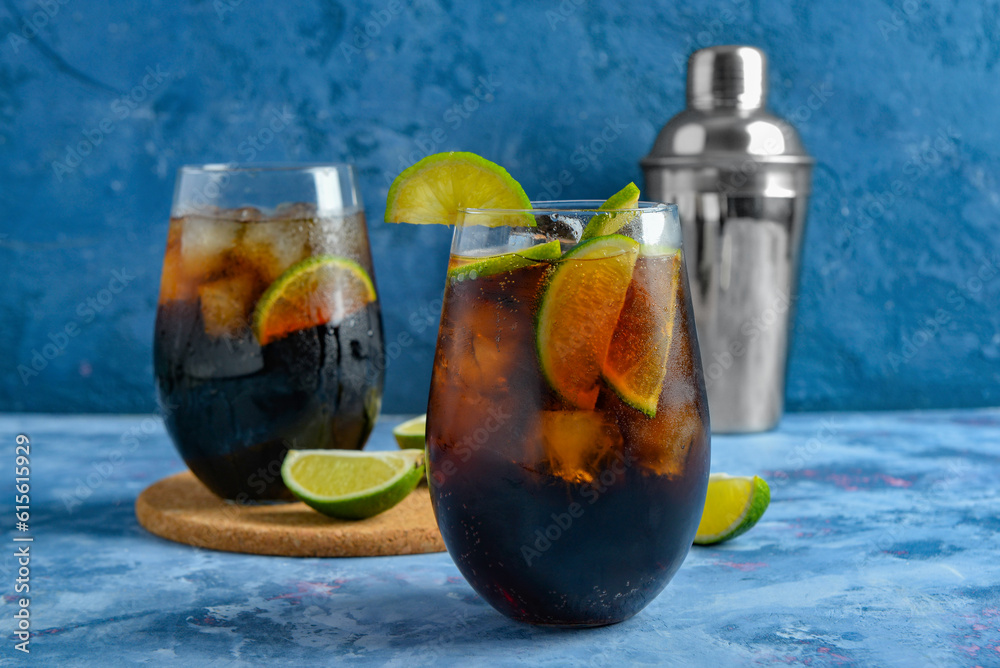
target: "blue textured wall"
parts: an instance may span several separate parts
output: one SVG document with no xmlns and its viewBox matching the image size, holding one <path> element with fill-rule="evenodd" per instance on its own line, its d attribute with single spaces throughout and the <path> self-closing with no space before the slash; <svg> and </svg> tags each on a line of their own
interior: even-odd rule
<svg viewBox="0 0 1000 668">
<path fill-rule="evenodd" d="M 854 3 L 748 0 L 697 3 L 659 2 L 371 2 L 227 0 L 188 2 L 143 1 L 124 9 L 99 0 L 5 0 L 0 13 L 0 410 L 136 411 L 153 409 L 150 352 L 155 303 L 174 173 L 179 164 L 241 160 L 354 161 L 360 168 L 389 343 L 407 333 L 388 370 L 386 410 L 416 412 L 425 405 L 440 290 L 450 236 L 445 228 L 421 229 L 380 223 L 388 183 L 401 167 L 429 152 L 464 148 L 506 165 L 533 198 L 555 195 L 554 178 L 565 169 L 574 177 L 562 196 L 605 197 L 630 179 L 641 180 L 637 160 L 647 152 L 659 127 L 683 106 L 683 61 L 692 49 L 709 44 L 741 42 L 763 47 L 771 57 L 772 109 L 794 120 L 818 161 L 788 389 L 790 409 L 1000 404 L 1000 232 L 997 228 L 997 110 L 1000 106 L 1000 9 L 997 4 L 914 0 Z M 63 349 L 33 376 L 18 374 L 58 345 Z M 273 140 L 265 142 L 274 114 L 291 114 Z M 609 127 L 610 143 L 591 143 Z"/>
</svg>

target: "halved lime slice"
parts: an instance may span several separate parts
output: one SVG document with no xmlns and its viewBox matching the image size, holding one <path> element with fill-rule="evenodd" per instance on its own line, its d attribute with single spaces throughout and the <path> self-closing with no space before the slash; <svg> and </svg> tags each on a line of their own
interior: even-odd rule
<svg viewBox="0 0 1000 668">
<path fill-rule="evenodd" d="M 401 449 L 423 449 L 425 445 L 426 419 L 426 414 L 414 418 L 406 421 L 394 427 L 392 433 Z"/>
<path fill-rule="evenodd" d="M 561 254 L 561 245 L 558 239 L 519 251 L 492 256 L 480 259 L 470 259 L 470 261 L 451 268 L 448 272 L 448 278 L 458 280 L 475 279 L 510 271 L 534 264 L 540 261 L 551 260 L 559 258 Z"/>
<path fill-rule="evenodd" d="M 744 533 L 754 526 L 767 509 L 770 499 L 770 491 L 766 481 L 758 476 L 748 477 L 736 477 L 721 473 L 710 475 L 705 506 L 694 542 L 695 544 L 708 545 L 731 539 Z"/>
<path fill-rule="evenodd" d="M 550 278 L 541 301 L 536 326 L 536 342 L 542 371 L 552 388 L 573 406 L 589 410 L 595 407 L 599 390 L 598 382 L 629 286 L 639 247 L 638 242 L 622 235 L 608 235 L 583 242 L 565 254 Z"/>
<path fill-rule="evenodd" d="M 376 300 L 375 286 L 367 273 L 356 261 L 334 255 L 318 255 L 294 264 L 272 283 L 258 301 L 253 317 L 253 331 L 259 343 L 263 345 L 294 332 L 329 322 L 338 322 Z"/>
<path fill-rule="evenodd" d="M 423 451 L 408 450 L 395 452 L 367 452 L 336 450 L 289 450 L 281 469 L 282 479 L 293 494 L 312 508 L 326 515 L 341 519 L 365 519 L 387 510 L 400 502 L 416 487 L 424 473 Z"/>
<path fill-rule="evenodd" d="M 633 213 L 614 214 L 604 213 L 592 217 L 585 228 L 581 236 L 581 241 L 597 237 L 616 233 L 637 215 Z M 632 209 L 637 206 L 641 190 L 631 181 L 627 186 L 607 200 L 598 210 L 603 211 L 614 211 L 626 209 Z"/>
<path fill-rule="evenodd" d="M 673 336 L 680 281 L 681 259 L 680 252 L 676 251 L 669 255 L 647 256 L 637 265 L 602 370 L 604 379 L 625 403 L 651 418 L 655 416 L 667 369 L 668 356 Z"/>
<path fill-rule="evenodd" d="M 504 168 L 475 154 L 467 152 L 447 152 L 427 156 L 398 175 L 389 189 L 384 222 L 397 223 L 455 225 L 460 208 L 499 209 L 532 209 L 532 204 L 523 189 Z M 531 214 L 511 215 L 475 215 L 475 224 L 493 227 L 505 225 L 534 227 L 536 223 Z"/>
</svg>

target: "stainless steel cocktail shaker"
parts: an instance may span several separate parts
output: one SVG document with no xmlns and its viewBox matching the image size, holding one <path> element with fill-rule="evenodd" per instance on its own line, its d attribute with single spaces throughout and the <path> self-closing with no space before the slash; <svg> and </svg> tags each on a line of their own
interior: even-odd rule
<svg viewBox="0 0 1000 668">
<path fill-rule="evenodd" d="M 680 213 L 698 335 L 705 373 L 713 432 L 762 432 L 775 427 L 782 414 L 790 323 L 798 279 L 798 264 L 813 163 L 793 126 L 766 111 L 767 78 L 765 53 L 755 48 L 743 46 L 717 46 L 696 51 L 688 61 L 687 108 L 667 123 L 642 165 L 649 199 L 677 203 Z"/>
</svg>

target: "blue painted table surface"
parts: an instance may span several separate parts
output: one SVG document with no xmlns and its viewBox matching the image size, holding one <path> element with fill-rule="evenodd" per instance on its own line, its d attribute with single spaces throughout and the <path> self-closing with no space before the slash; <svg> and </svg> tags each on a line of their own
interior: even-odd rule
<svg viewBox="0 0 1000 668">
<path fill-rule="evenodd" d="M 757 528 L 732 542 L 711 548 L 695 547 L 667 589 L 640 614 L 619 626 L 565 632 L 517 624 L 495 612 L 468 587 L 447 554 L 345 559 L 296 559 L 214 552 L 161 540 L 142 529 L 134 518 L 133 500 L 149 483 L 184 468 L 156 417 L 1 415 L 5 556 L 0 562 L 4 599 L 0 622 L 3 665 L 396 665 L 408 667 L 430 665 L 757 665 L 1000 666 L 1000 410 L 932 412 L 793 414 L 774 433 L 713 438 L 713 470 L 764 474 L 772 484 L 772 504 Z M 21 432 L 32 439 L 31 562 L 31 656 L 13 650 L 14 577 L 13 484 L 14 437 Z M 399 418 L 383 417 L 369 447 L 393 448 L 390 431 Z"/>
</svg>

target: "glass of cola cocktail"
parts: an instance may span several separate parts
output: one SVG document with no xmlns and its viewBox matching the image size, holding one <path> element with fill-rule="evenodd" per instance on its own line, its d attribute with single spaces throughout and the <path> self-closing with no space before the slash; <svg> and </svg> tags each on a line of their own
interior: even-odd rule
<svg viewBox="0 0 1000 668">
<path fill-rule="evenodd" d="M 699 525 L 709 473 L 709 421 L 704 382 L 688 291 L 676 206 L 644 203 L 613 213 L 597 211 L 600 201 L 535 203 L 532 210 L 462 209 L 454 233 L 430 394 L 427 423 L 428 475 L 436 516 L 450 554 L 474 589 L 496 609 L 517 620 L 555 626 L 596 626 L 623 621 L 642 609 L 664 588 L 684 560 Z M 613 235 L 584 232 L 614 228 Z"/>
<path fill-rule="evenodd" d="M 362 448 L 379 414 L 383 381 L 383 335 L 365 219 L 352 165 L 297 166 L 215 165 L 183 167 L 178 174 L 161 282 L 154 341 L 154 364 L 159 398 L 167 430 L 191 471 L 217 496 L 241 502 L 292 499 L 281 480 L 280 467 L 288 449 Z"/>
</svg>

